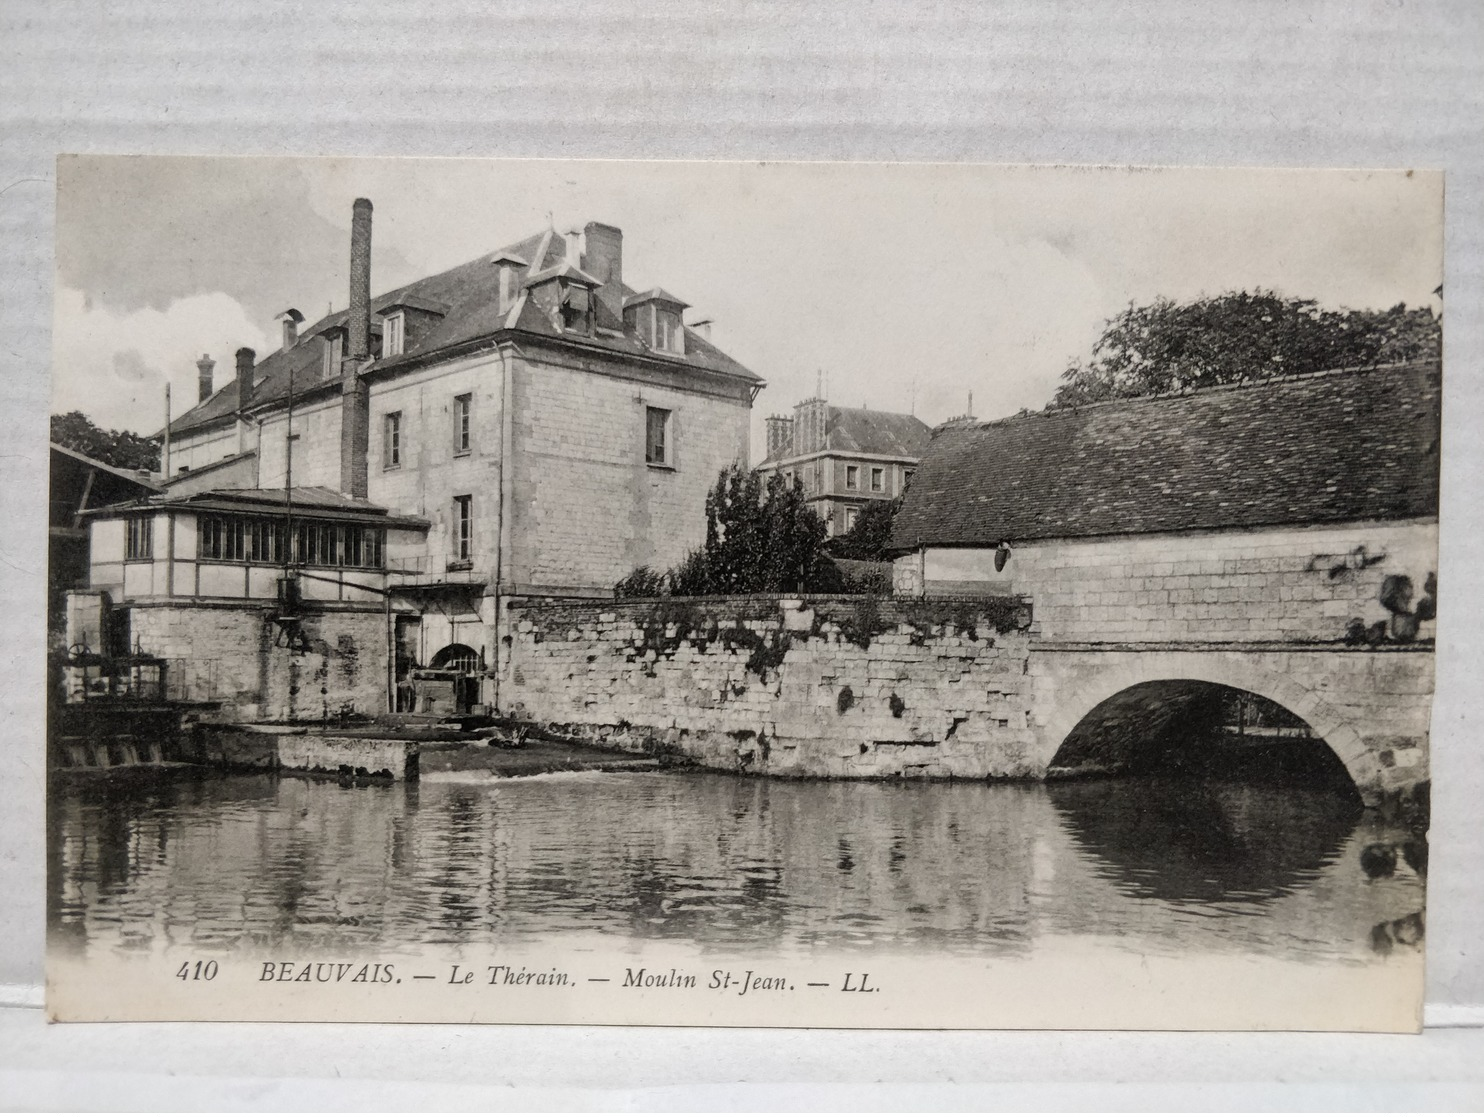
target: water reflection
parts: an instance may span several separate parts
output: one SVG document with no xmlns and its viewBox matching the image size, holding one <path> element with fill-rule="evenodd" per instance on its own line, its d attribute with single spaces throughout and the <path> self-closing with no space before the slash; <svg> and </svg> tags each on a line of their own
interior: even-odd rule
<svg viewBox="0 0 1484 1117">
<path fill-rule="evenodd" d="M 1058 785 L 918 784 L 779 782 L 705 774 L 568 774 L 482 784 L 342 785 L 249 775 L 129 789 L 106 781 L 56 791 L 50 813 L 50 918 L 54 945 L 79 949 L 146 949 L 166 941 L 213 949 L 258 944 L 314 948 L 528 941 L 594 931 L 628 940 L 672 940 L 717 947 L 783 949 L 882 947 L 1002 954 L 1031 951 L 1044 935 L 1094 935 L 1136 950 L 1244 950 L 1314 958 L 1356 958 L 1370 951 L 1375 927 L 1421 910 L 1422 878 L 1402 855 L 1388 874 L 1371 877 L 1361 868 L 1361 850 L 1408 837 L 1323 795 L 1277 789 L 1103 781 Z"/>
<path fill-rule="evenodd" d="M 1237 783 L 1149 779 L 1055 783 L 1047 791 L 1072 839 L 1100 865 L 1099 872 L 1131 895 L 1182 903 L 1272 900 L 1314 880 L 1339 856 L 1363 811 L 1351 798 L 1337 794 Z"/>
</svg>

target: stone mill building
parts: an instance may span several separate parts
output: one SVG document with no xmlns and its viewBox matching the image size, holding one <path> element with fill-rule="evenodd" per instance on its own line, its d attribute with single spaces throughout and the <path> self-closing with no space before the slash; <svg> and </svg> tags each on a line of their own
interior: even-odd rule
<svg viewBox="0 0 1484 1117">
<path fill-rule="evenodd" d="M 371 273 L 372 205 L 360 198 L 353 208 L 349 308 L 308 325 L 296 308 L 281 314 L 282 346 L 265 357 L 241 348 L 231 378 L 218 387 L 210 357 L 200 361 L 200 401 L 163 432 L 167 476 L 161 493 L 91 514 L 91 596 L 76 603 L 77 626 L 89 631 L 89 615 L 107 610 L 133 650 L 162 658 L 170 697 L 219 702 L 234 716 L 276 719 L 417 708 L 441 712 L 493 704 L 500 601 L 509 594 L 601 595 L 636 565 L 671 566 L 702 539 L 705 494 L 721 467 L 747 459 L 751 404 L 764 383 L 681 318 L 687 304 L 658 287 L 639 291 L 625 282 L 622 232 L 597 221 L 563 234 L 549 229 L 446 271 L 374 296 Z"/>
</svg>

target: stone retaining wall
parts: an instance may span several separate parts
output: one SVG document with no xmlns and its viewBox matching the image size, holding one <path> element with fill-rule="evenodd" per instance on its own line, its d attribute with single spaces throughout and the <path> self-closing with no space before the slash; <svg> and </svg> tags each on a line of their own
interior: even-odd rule
<svg viewBox="0 0 1484 1117">
<path fill-rule="evenodd" d="M 302 626 L 306 649 L 298 652 L 279 645 L 278 630 L 268 618 L 270 610 L 260 603 L 211 603 L 177 602 L 137 603 L 130 606 L 130 640 L 144 653 L 164 658 L 167 697 L 176 701 L 219 701 L 223 720 L 284 720 L 319 718 L 350 711 L 367 715 L 386 710 L 387 642 L 385 618 L 381 609 L 326 608 L 305 616 Z"/>
<path fill-rule="evenodd" d="M 1044 775 L 1044 763 L 1035 758 L 1027 668 L 1031 622 L 1030 604 L 1015 598 L 920 602 L 870 598 L 754 597 L 617 603 L 512 597 L 504 609 L 501 710 L 577 739 L 644 751 L 674 751 L 717 769 L 786 776 L 1032 778 Z"/>
</svg>

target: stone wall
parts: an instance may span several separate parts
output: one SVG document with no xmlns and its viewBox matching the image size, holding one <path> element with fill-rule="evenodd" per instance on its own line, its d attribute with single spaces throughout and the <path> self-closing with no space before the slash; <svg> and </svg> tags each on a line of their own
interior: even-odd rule
<svg viewBox="0 0 1484 1117">
<path fill-rule="evenodd" d="M 341 397 L 338 392 L 332 396 L 296 401 L 292 420 L 294 437 L 292 461 L 293 482 L 296 487 L 321 486 L 337 492 L 340 488 L 340 453 Z M 270 489 L 282 488 L 287 466 L 287 410 L 277 410 L 264 417 L 258 436 L 259 486 Z M 301 385 L 301 391 L 319 385 Z"/>
<path fill-rule="evenodd" d="M 506 651 L 500 679 L 500 709 L 574 737 L 635 749 L 675 751 L 712 768 L 785 776 L 1040 777 L 1046 767 L 1035 759 L 1028 671 L 1030 608 L 1020 600 L 921 603 L 871 599 L 759 597 L 620 603 L 530 598 L 511 598 L 504 613 Z"/>
<path fill-rule="evenodd" d="M 236 423 L 230 422 L 223 425 L 182 435 L 172 433 L 171 454 L 171 471 L 174 476 L 184 467 L 188 470 L 196 470 L 255 447 L 253 444 L 244 445 Z"/>
<path fill-rule="evenodd" d="M 1369 630 L 1380 624 L 1391 641 L 1398 612 L 1416 612 L 1437 565 L 1437 524 L 1424 521 L 1040 541 L 1014 545 L 1001 570 L 995 570 L 993 549 L 935 548 L 899 559 L 894 570 L 897 593 L 912 596 L 927 591 L 1011 593 L 1032 597 L 1044 639 L 1110 642 L 1143 641 L 1335 641 L 1343 638 L 1353 619 Z M 1388 578 L 1407 579 L 1411 601 L 1400 611 L 1382 601 Z M 1433 623 L 1420 617 L 1412 638 L 1423 641 L 1433 636 Z"/>
<path fill-rule="evenodd" d="M 514 361 L 512 553 L 500 580 L 507 586 L 607 590 L 639 564 L 663 568 L 675 565 L 704 540 L 706 495 L 723 467 L 749 458 L 750 401 L 745 387 L 734 387 L 731 396 L 705 389 L 704 381 L 683 369 L 638 379 L 636 370 L 601 357 L 579 359 L 554 352 Z M 670 462 L 652 466 L 645 461 L 645 421 L 649 406 L 670 411 Z"/>
<path fill-rule="evenodd" d="M 302 624 L 309 650 L 296 652 L 276 645 L 277 630 L 264 607 L 195 606 L 185 603 L 139 604 L 130 607 L 130 639 L 143 653 L 164 658 L 167 695 L 170 699 L 221 703 L 220 717 L 225 720 L 315 720 L 349 710 L 377 714 L 386 710 L 387 647 L 386 622 L 382 610 L 327 609 L 304 617 Z"/>
</svg>

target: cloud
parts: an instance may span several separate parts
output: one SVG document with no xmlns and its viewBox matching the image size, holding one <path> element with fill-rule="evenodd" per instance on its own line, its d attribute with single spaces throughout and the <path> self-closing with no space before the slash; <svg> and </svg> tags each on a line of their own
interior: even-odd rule
<svg viewBox="0 0 1484 1117">
<path fill-rule="evenodd" d="M 60 287 L 56 299 L 53 338 L 53 412 L 81 411 L 103 426 L 152 434 L 163 425 L 165 382 L 172 384 L 173 412 L 178 416 L 197 402 L 197 359 L 206 352 L 217 361 L 216 380 L 218 386 L 232 375 L 233 353 L 244 344 L 255 349 L 261 357 L 276 347 L 240 303 L 222 291 L 198 294 L 170 301 L 163 309 L 116 310 L 88 298 L 80 289 Z"/>
<path fill-rule="evenodd" d="M 350 202 L 326 217 L 311 204 L 309 169 L 357 161 L 309 161 L 257 158 L 126 157 L 66 157 L 59 162 L 56 258 L 60 284 L 87 291 L 92 301 L 122 311 L 165 308 L 189 296 L 225 293 L 247 310 L 250 320 L 269 330 L 276 314 L 293 305 L 314 322 L 331 302 L 343 309 L 348 300 Z M 383 235 L 375 239 L 374 267 L 378 291 L 416 276 L 393 242 Z"/>
</svg>

